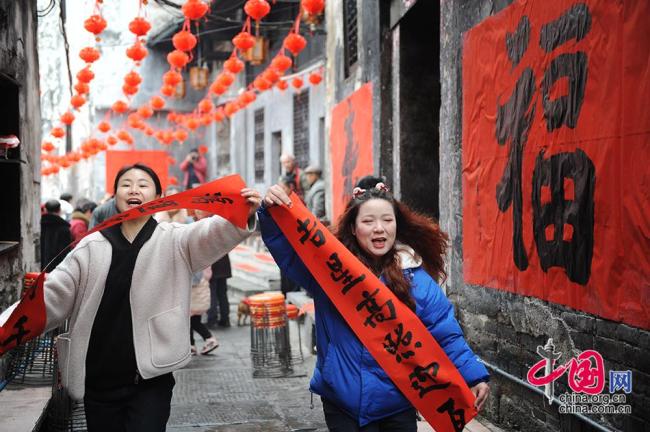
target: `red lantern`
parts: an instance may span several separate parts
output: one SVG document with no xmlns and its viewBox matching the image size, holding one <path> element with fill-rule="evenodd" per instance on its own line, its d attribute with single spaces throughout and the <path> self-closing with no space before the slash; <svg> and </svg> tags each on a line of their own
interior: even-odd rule
<svg viewBox="0 0 650 432">
<path fill-rule="evenodd" d="M 95 14 L 90 16 L 89 18 L 84 21 L 84 28 L 88 31 L 96 36 L 98 35 L 106 28 L 107 24 L 106 20 L 100 15 Z"/>
<path fill-rule="evenodd" d="M 197 20 L 203 17 L 209 10 L 209 6 L 200 0 L 188 0 L 182 7 L 182 11 L 185 16 L 189 19 L 193 20 Z"/>
<path fill-rule="evenodd" d="M 59 127 L 53 127 L 50 133 L 53 137 L 58 138 L 62 138 L 65 136 L 65 132 L 63 128 Z"/>
<path fill-rule="evenodd" d="M 112 135 L 109 135 L 106 140 L 109 145 L 112 146 L 116 144 L 117 144 L 118 141 L 116 137 Z"/>
<path fill-rule="evenodd" d="M 241 51 L 246 51 L 251 48 L 255 45 L 255 39 L 249 32 L 243 31 L 235 36 L 232 40 L 233 44 Z"/>
<path fill-rule="evenodd" d="M 198 128 L 199 127 L 199 123 L 197 119 L 193 117 L 192 117 L 188 119 L 185 124 L 190 130 L 194 130 Z"/>
<path fill-rule="evenodd" d="M 152 136 L 154 133 L 154 131 L 152 127 L 148 126 L 147 125 L 144 129 L 144 133 L 148 136 Z"/>
<path fill-rule="evenodd" d="M 51 142 L 47 141 L 44 141 L 42 145 L 42 150 L 46 152 L 50 152 L 54 150 L 56 148 Z"/>
<path fill-rule="evenodd" d="M 128 27 L 131 32 L 140 37 L 146 35 L 151 28 L 151 24 L 143 17 L 136 17 L 130 22 Z"/>
<path fill-rule="evenodd" d="M 268 68 L 262 75 L 263 77 L 272 84 L 273 84 L 279 80 L 280 76 L 273 68 Z"/>
<path fill-rule="evenodd" d="M 318 85 L 322 80 L 322 78 L 321 74 L 317 72 L 314 72 L 310 74 L 309 79 L 310 83 L 314 85 Z"/>
<path fill-rule="evenodd" d="M 174 50 L 167 55 L 167 59 L 170 65 L 179 69 L 182 69 L 189 61 L 189 56 L 185 52 L 178 50 Z"/>
<path fill-rule="evenodd" d="M 288 49 L 296 57 L 306 46 L 307 42 L 305 38 L 300 35 L 296 33 L 292 32 L 284 39 L 284 47 Z"/>
<path fill-rule="evenodd" d="M 124 78 L 124 82 L 128 85 L 133 87 L 137 87 L 142 81 L 141 77 L 136 71 L 132 71 L 128 73 L 127 73 Z"/>
<path fill-rule="evenodd" d="M 178 183 L 178 179 L 174 176 L 170 176 L 168 179 L 169 183 L 172 185 L 177 185 Z"/>
<path fill-rule="evenodd" d="M 94 74 L 90 68 L 91 67 L 87 66 L 79 71 L 76 76 L 79 81 L 83 83 L 88 83 L 94 79 Z"/>
<path fill-rule="evenodd" d="M 85 98 L 81 95 L 75 95 L 71 97 L 70 103 L 73 107 L 77 109 L 84 105 L 86 102 Z"/>
<path fill-rule="evenodd" d="M 271 61 L 271 66 L 277 70 L 282 73 L 289 69 L 292 66 L 292 62 L 291 58 L 283 54 L 279 54 Z"/>
<path fill-rule="evenodd" d="M 253 85 L 254 87 L 261 92 L 262 92 L 269 89 L 272 85 L 268 80 L 260 76 L 259 76 L 254 80 Z"/>
<path fill-rule="evenodd" d="M 198 107 L 200 112 L 203 113 L 207 113 L 211 112 L 214 107 L 213 102 L 209 99 L 203 99 L 199 102 Z"/>
<path fill-rule="evenodd" d="M 122 86 L 122 90 L 125 96 L 130 96 L 135 95 L 138 91 L 139 90 L 137 86 L 131 86 L 127 84 L 125 84 Z"/>
<path fill-rule="evenodd" d="M 60 121 L 64 124 L 68 125 L 72 124 L 75 118 L 74 114 L 72 112 L 68 111 L 67 111 L 60 116 Z"/>
<path fill-rule="evenodd" d="M 248 0 L 244 7 L 245 13 L 255 20 L 258 21 L 267 15 L 270 11 L 270 6 L 266 0 Z"/>
<path fill-rule="evenodd" d="M 155 110 L 159 110 L 163 108 L 165 105 L 165 100 L 159 96 L 156 95 L 151 97 L 150 102 L 151 107 Z"/>
<path fill-rule="evenodd" d="M 153 110 L 150 106 L 145 104 L 145 105 L 140 106 L 137 111 L 138 114 L 143 118 L 150 118 L 153 114 Z"/>
<path fill-rule="evenodd" d="M 136 39 L 136 42 L 131 47 L 127 48 L 126 53 L 127 57 L 131 58 L 133 61 L 138 62 L 140 61 L 148 55 L 148 50 L 144 47 L 139 39 Z"/>
<path fill-rule="evenodd" d="M 287 89 L 288 88 L 288 84 L 287 81 L 283 80 L 281 80 L 276 83 L 276 86 L 279 90 L 283 91 Z"/>
<path fill-rule="evenodd" d="M 208 126 L 212 121 L 212 117 L 209 114 L 201 116 L 199 120 L 201 125 L 204 126 Z"/>
<path fill-rule="evenodd" d="M 234 102 L 225 103 L 224 112 L 226 116 L 230 117 L 235 114 L 238 110 L 239 109 L 238 105 Z"/>
<path fill-rule="evenodd" d="M 182 80 L 182 75 L 178 72 L 173 70 L 169 70 L 169 71 L 163 74 L 163 82 L 165 85 L 174 86 L 178 85 Z"/>
<path fill-rule="evenodd" d="M 303 80 L 299 77 L 297 77 L 293 79 L 291 84 L 294 88 L 299 89 L 303 86 Z"/>
<path fill-rule="evenodd" d="M 196 46 L 197 42 L 197 38 L 190 32 L 185 30 L 181 30 L 174 35 L 172 39 L 173 46 L 178 50 L 183 51 L 190 51 Z"/>
<path fill-rule="evenodd" d="M 125 113 L 128 109 L 128 104 L 123 101 L 119 100 L 115 102 L 114 102 L 111 108 L 115 113 L 120 114 Z"/>
<path fill-rule="evenodd" d="M 74 87 L 75 91 L 80 94 L 88 94 L 89 92 L 89 88 L 88 84 L 81 82 L 77 82 Z"/>
<path fill-rule="evenodd" d="M 160 92 L 164 95 L 168 97 L 172 96 L 174 94 L 175 90 L 176 89 L 172 86 L 168 85 L 163 85 L 161 88 Z"/>
<path fill-rule="evenodd" d="M 213 119 L 218 122 L 219 122 L 223 121 L 225 116 L 224 113 L 223 107 L 218 107 L 220 108 L 217 108 L 213 115 Z"/>
<path fill-rule="evenodd" d="M 234 77 L 231 73 L 227 72 L 223 72 L 217 77 L 216 81 L 225 87 L 229 87 L 234 81 Z"/>
<path fill-rule="evenodd" d="M 178 129 L 174 132 L 174 136 L 177 141 L 181 143 L 182 143 L 188 138 L 188 134 L 186 130 L 182 129 Z"/>
<path fill-rule="evenodd" d="M 325 5 L 325 0 L 302 0 L 302 7 L 308 14 L 312 15 L 316 15 L 320 14 L 323 10 Z"/>
<path fill-rule="evenodd" d="M 208 151 L 208 147 L 205 145 L 200 145 L 198 148 L 200 154 L 206 154 Z"/>
<path fill-rule="evenodd" d="M 80 50 L 79 57 L 87 63 L 92 63 L 98 59 L 99 59 L 100 55 L 99 51 L 96 48 L 92 47 L 86 47 Z"/>
<path fill-rule="evenodd" d="M 124 142 L 131 143 L 133 142 L 133 138 L 131 134 L 125 130 L 120 130 L 119 132 L 118 130 L 117 137 L 118 139 Z"/>
<path fill-rule="evenodd" d="M 109 123 L 106 121 L 101 121 L 98 125 L 98 130 L 99 130 L 103 133 L 110 131 L 111 127 Z"/>
<path fill-rule="evenodd" d="M 211 84 L 210 88 L 210 92 L 211 92 L 218 96 L 222 95 L 227 89 L 227 88 L 217 81 L 216 81 Z"/>
<path fill-rule="evenodd" d="M 134 113 L 129 114 L 127 118 L 127 123 L 129 127 L 136 129 L 142 129 L 146 126 L 145 125 L 143 121 L 138 112 L 134 112 Z"/>
<path fill-rule="evenodd" d="M 224 68 L 233 74 L 236 74 L 240 72 L 244 67 L 244 63 L 233 53 L 233 54 L 229 59 L 224 62 Z"/>
<path fill-rule="evenodd" d="M 250 90 L 243 93 L 244 100 L 248 103 L 250 103 L 256 100 L 256 95 L 254 91 Z"/>
</svg>

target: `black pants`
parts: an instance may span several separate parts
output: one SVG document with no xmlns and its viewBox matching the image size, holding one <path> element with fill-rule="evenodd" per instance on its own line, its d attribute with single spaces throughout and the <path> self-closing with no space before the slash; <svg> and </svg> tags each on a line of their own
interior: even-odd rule
<svg viewBox="0 0 650 432">
<path fill-rule="evenodd" d="M 330 432 L 417 432 L 417 421 L 416 412 L 414 408 L 402 412 L 371 423 L 363 427 L 359 427 L 357 420 L 351 417 L 345 412 L 332 403 L 321 397 L 326 423 Z"/>
<path fill-rule="evenodd" d="M 190 331 L 190 339 L 191 345 L 195 345 L 194 332 L 195 331 L 199 333 L 201 337 L 205 340 L 213 336 L 208 329 L 201 321 L 201 315 L 195 315 L 190 317 L 190 322 L 191 326 Z"/>
<path fill-rule="evenodd" d="M 229 318 L 230 308 L 229 301 L 227 295 L 227 278 L 211 278 L 210 283 L 211 298 L 210 303 L 210 308 L 208 311 L 208 323 L 213 324 L 219 322 L 225 324 L 230 322 Z"/>
<path fill-rule="evenodd" d="M 140 380 L 138 384 L 133 384 L 113 390 L 86 392 L 84 403 L 88 432 L 164 432 L 169 418 L 172 393 L 175 383 L 174 376 L 170 373 L 148 380 Z"/>
</svg>

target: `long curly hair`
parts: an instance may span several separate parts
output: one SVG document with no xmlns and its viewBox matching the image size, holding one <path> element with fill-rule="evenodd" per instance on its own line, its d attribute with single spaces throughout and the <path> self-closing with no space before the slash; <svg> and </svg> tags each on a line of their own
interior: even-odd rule
<svg viewBox="0 0 650 432">
<path fill-rule="evenodd" d="M 444 269 L 444 259 L 448 245 L 448 235 L 441 231 L 436 221 L 426 215 L 420 214 L 412 210 L 406 205 L 397 200 L 387 191 L 372 188 L 353 198 L 348 203 L 344 212 L 339 218 L 334 231 L 335 236 L 370 269 L 378 276 L 383 274 L 387 285 L 398 298 L 411 309 L 415 311 L 415 302 L 410 293 L 410 281 L 405 278 L 402 269 L 396 246 L 398 242 L 410 246 L 422 260 L 422 265 L 429 275 L 438 282 L 444 281 L 447 275 Z M 360 207 L 366 202 L 373 199 L 381 199 L 390 203 L 395 213 L 396 228 L 396 241 L 390 251 L 378 259 L 364 251 L 353 234 Z"/>
</svg>

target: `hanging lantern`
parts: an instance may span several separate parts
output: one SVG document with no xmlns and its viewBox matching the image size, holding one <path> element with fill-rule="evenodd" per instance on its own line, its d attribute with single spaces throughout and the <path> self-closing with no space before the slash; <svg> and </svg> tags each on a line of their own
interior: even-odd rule
<svg viewBox="0 0 650 432">
<path fill-rule="evenodd" d="M 183 80 L 182 75 L 178 72 L 173 70 L 169 70 L 169 71 L 164 73 L 163 76 L 163 82 L 165 85 L 174 86 L 178 85 Z"/>
<path fill-rule="evenodd" d="M 305 12 L 311 15 L 316 15 L 321 14 L 325 6 L 325 0 L 302 0 L 301 5 Z"/>
<path fill-rule="evenodd" d="M 191 51 L 197 44 L 197 38 L 190 32 L 185 30 L 181 30 L 174 35 L 172 39 L 173 46 L 178 50 L 183 51 Z"/>
<path fill-rule="evenodd" d="M 74 87 L 75 91 L 79 94 L 88 94 L 89 92 L 89 88 L 88 84 L 81 82 L 77 82 Z"/>
<path fill-rule="evenodd" d="M 235 36 L 232 40 L 233 44 L 242 52 L 246 51 L 251 48 L 255 45 L 255 39 L 250 33 L 246 31 L 242 31 Z"/>
<path fill-rule="evenodd" d="M 228 71 L 233 74 L 236 74 L 240 72 L 244 67 L 244 63 L 238 58 L 234 52 L 233 53 L 229 59 L 224 62 L 224 68 Z"/>
<path fill-rule="evenodd" d="M 150 118 L 153 114 L 153 110 L 150 106 L 145 104 L 145 105 L 140 106 L 137 111 L 138 114 L 143 118 Z"/>
<path fill-rule="evenodd" d="M 98 35 L 106 28 L 107 24 L 106 20 L 100 15 L 96 14 L 91 16 L 84 21 L 84 28 L 89 32 L 95 35 L 97 40 L 99 41 Z"/>
<path fill-rule="evenodd" d="M 176 140 L 180 143 L 183 143 L 188 138 L 188 134 L 186 130 L 182 129 L 178 129 L 174 132 L 174 136 Z"/>
<path fill-rule="evenodd" d="M 163 85 L 161 88 L 160 92 L 165 96 L 170 97 L 174 94 L 175 90 L 174 86 L 167 85 Z"/>
<path fill-rule="evenodd" d="M 72 124 L 75 118 L 74 114 L 72 112 L 68 111 L 67 111 L 60 116 L 60 120 L 63 124 L 70 125 Z"/>
<path fill-rule="evenodd" d="M 317 72 L 314 72 L 309 75 L 309 79 L 310 83 L 314 85 L 318 85 L 322 80 L 322 78 L 321 74 Z"/>
<path fill-rule="evenodd" d="M 51 142 L 47 141 L 44 141 L 42 145 L 42 150 L 46 152 L 50 152 L 56 149 L 56 148 Z"/>
<path fill-rule="evenodd" d="M 205 145 L 200 145 L 198 148 L 200 154 L 204 155 L 205 154 L 208 152 L 208 147 Z"/>
<path fill-rule="evenodd" d="M 185 124 L 189 129 L 193 131 L 197 129 L 199 127 L 199 123 L 197 119 L 193 117 L 192 117 L 188 119 Z"/>
<path fill-rule="evenodd" d="M 79 55 L 79 57 L 87 63 L 92 63 L 96 61 L 100 56 L 100 51 L 93 47 L 86 47 L 82 49 L 81 48 Z"/>
<path fill-rule="evenodd" d="M 269 89 L 272 85 L 269 81 L 264 78 L 260 76 L 259 76 L 253 81 L 253 85 L 258 91 L 262 92 Z"/>
<path fill-rule="evenodd" d="M 128 104 L 123 101 L 119 100 L 115 102 L 114 102 L 111 108 L 116 114 L 122 114 L 128 111 Z"/>
<path fill-rule="evenodd" d="M 243 52 L 243 58 L 253 65 L 258 65 L 262 64 L 266 61 L 267 57 L 269 44 L 269 40 L 261 36 L 257 36 L 255 40 L 253 47 Z"/>
<path fill-rule="evenodd" d="M 280 76 L 273 68 L 269 68 L 265 71 L 264 71 L 262 75 L 264 79 L 268 81 L 272 84 L 273 84 L 279 80 Z"/>
<path fill-rule="evenodd" d="M 222 72 L 216 79 L 216 81 L 225 87 L 229 87 L 234 81 L 234 75 L 228 72 Z"/>
<path fill-rule="evenodd" d="M 125 142 L 129 143 L 133 142 L 133 138 L 129 132 L 125 130 L 119 130 L 117 134 L 117 138 L 122 141 Z"/>
<path fill-rule="evenodd" d="M 224 108 L 224 112 L 226 116 L 230 117 L 233 115 L 239 110 L 239 106 L 234 102 L 227 102 Z"/>
<path fill-rule="evenodd" d="M 208 85 L 209 72 L 208 68 L 204 67 L 199 67 L 195 66 L 190 68 L 189 74 L 190 78 L 190 84 L 193 88 L 197 90 L 201 90 L 207 87 Z"/>
<path fill-rule="evenodd" d="M 126 53 L 127 57 L 131 58 L 133 61 L 138 62 L 145 58 L 148 54 L 148 50 L 144 47 L 139 39 L 136 39 L 136 42 L 131 47 L 127 48 Z"/>
<path fill-rule="evenodd" d="M 145 125 L 143 121 L 138 112 L 134 112 L 130 114 L 129 114 L 127 118 L 127 123 L 129 127 L 136 129 L 141 129 L 145 127 Z"/>
<path fill-rule="evenodd" d="M 128 73 L 127 73 L 124 78 L 124 82 L 128 85 L 133 87 L 137 87 L 142 81 L 141 77 L 136 71 L 132 71 Z"/>
<path fill-rule="evenodd" d="M 215 111 L 213 115 L 213 119 L 217 122 L 220 122 L 224 120 L 225 116 L 224 112 L 223 107 L 218 107 Z"/>
<path fill-rule="evenodd" d="M 50 133 L 53 137 L 58 138 L 63 138 L 65 135 L 65 131 L 63 128 L 59 127 L 53 127 Z"/>
<path fill-rule="evenodd" d="M 279 90 L 284 91 L 288 88 L 288 84 L 287 81 L 283 80 L 281 80 L 276 83 L 276 86 Z"/>
<path fill-rule="evenodd" d="M 87 66 L 79 71 L 76 75 L 77 79 L 81 82 L 86 84 L 93 80 L 94 78 L 94 74 L 90 68 L 91 67 Z"/>
<path fill-rule="evenodd" d="M 116 144 L 117 144 L 118 141 L 116 137 L 112 135 L 111 135 L 107 137 L 106 141 L 108 144 L 108 145 L 112 146 Z"/>
<path fill-rule="evenodd" d="M 199 118 L 199 121 L 202 126 L 208 126 L 210 125 L 212 121 L 212 117 L 208 114 L 205 114 Z"/>
<path fill-rule="evenodd" d="M 302 78 L 298 77 L 297 77 L 293 79 L 291 84 L 294 88 L 299 89 L 303 86 L 303 82 Z"/>
<path fill-rule="evenodd" d="M 203 113 L 207 113 L 211 112 L 214 108 L 214 106 L 211 100 L 209 99 L 203 99 L 199 102 L 198 106 L 199 112 Z"/>
<path fill-rule="evenodd" d="M 244 6 L 244 10 L 248 16 L 252 18 L 257 21 L 261 20 L 264 17 L 270 12 L 270 6 L 266 0 L 248 0 Z"/>
<path fill-rule="evenodd" d="M 70 101 L 70 103 L 73 107 L 77 109 L 84 105 L 86 102 L 85 98 L 81 95 L 76 94 L 78 95 L 73 95 Z"/>
<path fill-rule="evenodd" d="M 215 81 L 211 84 L 210 88 L 210 92 L 211 92 L 216 95 L 219 96 L 226 92 L 227 88 L 217 81 Z"/>
<path fill-rule="evenodd" d="M 178 50 L 174 50 L 167 55 L 167 59 L 170 65 L 179 69 L 181 69 L 190 61 L 189 56 L 185 52 Z"/>
<path fill-rule="evenodd" d="M 139 88 L 136 86 L 131 86 L 127 84 L 125 84 L 122 86 L 122 90 L 125 96 L 130 96 L 134 95 L 138 92 Z"/>
<path fill-rule="evenodd" d="M 102 121 L 98 124 L 97 128 L 103 133 L 110 131 L 111 127 L 109 123 L 106 121 Z"/>
<path fill-rule="evenodd" d="M 307 42 L 305 38 L 299 34 L 292 32 L 287 36 L 284 40 L 283 46 L 291 52 L 296 57 L 306 46 Z"/>
<path fill-rule="evenodd" d="M 161 110 L 165 105 L 165 100 L 159 96 L 156 95 L 151 97 L 150 102 L 149 102 L 151 107 L 155 110 Z"/>
<path fill-rule="evenodd" d="M 188 0 L 182 7 L 182 11 L 186 18 L 193 20 L 198 20 L 204 16 L 209 10 L 209 6 L 200 0 Z"/>
<path fill-rule="evenodd" d="M 79 154 L 75 152 L 70 152 L 69 155 L 70 160 L 71 160 L 76 163 L 77 162 L 81 159 L 80 155 Z"/>
<path fill-rule="evenodd" d="M 292 65 L 292 61 L 291 58 L 283 54 L 277 54 L 271 63 L 271 66 L 277 70 L 282 73 L 289 69 Z"/>
<path fill-rule="evenodd" d="M 136 17 L 130 22 L 128 26 L 129 30 L 134 34 L 139 37 L 145 36 L 151 28 L 151 24 L 143 17 Z"/>
<path fill-rule="evenodd" d="M 155 132 L 153 128 L 149 126 L 146 126 L 144 130 L 145 135 L 150 136 L 152 136 L 154 133 Z"/>
<path fill-rule="evenodd" d="M 256 100 L 256 94 L 254 91 L 250 90 L 245 92 L 242 95 L 242 99 L 248 104 Z"/>
</svg>

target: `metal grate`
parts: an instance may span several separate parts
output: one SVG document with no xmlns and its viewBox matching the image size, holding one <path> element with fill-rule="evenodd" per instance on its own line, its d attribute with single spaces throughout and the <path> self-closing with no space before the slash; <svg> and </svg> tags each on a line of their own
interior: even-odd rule
<svg viewBox="0 0 650 432">
<path fill-rule="evenodd" d="M 293 124 L 294 132 L 294 154 L 296 161 L 301 168 L 305 168 L 309 163 L 309 91 L 304 91 L 294 95 L 294 103 L 293 114 L 294 120 Z"/>
<path fill-rule="evenodd" d="M 357 0 L 344 0 L 344 38 L 345 42 L 344 47 L 344 58 L 345 62 L 344 67 L 344 73 L 346 78 L 350 76 L 350 71 L 352 67 L 358 60 L 358 24 L 357 19 L 358 15 Z"/>
<path fill-rule="evenodd" d="M 254 111 L 254 158 L 255 180 L 258 184 L 264 181 L 264 109 L 262 108 Z"/>
</svg>

